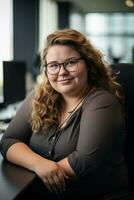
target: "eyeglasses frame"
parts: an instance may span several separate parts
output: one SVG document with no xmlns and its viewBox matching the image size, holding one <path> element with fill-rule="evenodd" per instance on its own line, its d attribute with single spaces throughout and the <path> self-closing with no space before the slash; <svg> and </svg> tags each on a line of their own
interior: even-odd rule
<svg viewBox="0 0 134 200">
<path fill-rule="evenodd" d="M 64 70 L 69 72 L 73 72 L 75 71 L 70 71 L 66 69 L 65 64 L 67 61 L 68 60 L 72 58 L 75 58 L 76 62 L 77 60 L 76 64 L 78 64 L 79 60 L 84 59 L 81 57 L 78 58 L 72 57 L 67 59 L 63 62 L 61 63 L 55 62 L 58 64 L 59 68 L 58 72 L 54 74 L 51 74 L 47 69 L 47 67 L 50 63 L 51 65 L 51 62 L 44 65 L 43 64 L 43 68 L 45 68 L 45 72 L 46 72 L 51 75 L 55 75 L 54 76 L 59 74 L 61 68 L 61 64 L 63 66 Z"/>
</svg>

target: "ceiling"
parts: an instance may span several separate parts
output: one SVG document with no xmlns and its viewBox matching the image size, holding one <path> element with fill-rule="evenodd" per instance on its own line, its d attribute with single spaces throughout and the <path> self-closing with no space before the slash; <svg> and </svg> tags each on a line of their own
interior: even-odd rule
<svg viewBox="0 0 134 200">
<path fill-rule="evenodd" d="M 69 2 L 73 5 L 72 6 L 73 9 L 83 13 L 94 12 L 134 12 L 134 7 L 130 8 L 125 5 L 125 0 L 56 0 L 54 1 L 63 2 Z"/>
</svg>

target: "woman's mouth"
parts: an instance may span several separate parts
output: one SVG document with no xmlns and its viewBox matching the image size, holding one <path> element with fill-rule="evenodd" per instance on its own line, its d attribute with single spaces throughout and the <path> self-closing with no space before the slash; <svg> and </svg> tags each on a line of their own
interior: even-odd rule
<svg viewBox="0 0 134 200">
<path fill-rule="evenodd" d="M 71 82 L 73 78 L 68 78 L 59 80 L 57 81 L 64 84 L 66 83 L 70 83 Z"/>
<path fill-rule="evenodd" d="M 73 79 L 72 77 L 70 78 L 63 78 L 58 80 L 58 82 L 67 81 L 69 81 Z"/>
</svg>

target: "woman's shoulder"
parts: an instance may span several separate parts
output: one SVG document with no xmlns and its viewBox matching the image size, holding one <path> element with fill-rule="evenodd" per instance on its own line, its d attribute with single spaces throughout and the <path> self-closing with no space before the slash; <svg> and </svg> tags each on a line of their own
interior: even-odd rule
<svg viewBox="0 0 134 200">
<path fill-rule="evenodd" d="M 20 108 L 18 109 L 19 113 L 21 112 L 25 113 L 23 112 L 29 113 L 30 112 L 31 113 L 32 106 L 32 102 L 34 98 L 35 95 L 33 94 L 35 94 L 33 90 L 31 91 L 27 94 L 25 98 L 22 102 Z"/>
<path fill-rule="evenodd" d="M 30 90 L 32 91 L 28 92 L 24 100 L 24 103 L 29 103 L 34 99 L 35 95 L 35 91 L 34 90 Z"/>
<path fill-rule="evenodd" d="M 116 100 L 116 98 L 112 93 L 105 89 L 101 87 L 97 88 L 93 90 L 90 90 L 92 91 L 88 93 L 87 98 L 88 99 L 92 100 L 93 99 L 112 99 Z"/>
<path fill-rule="evenodd" d="M 91 105 L 92 107 L 96 106 L 94 107 L 99 106 L 103 106 L 116 105 L 120 106 L 120 104 L 116 97 L 110 92 L 107 90 L 103 88 L 98 88 L 93 91 L 89 92 L 89 93 L 84 103 L 84 107 L 88 105 Z"/>
</svg>

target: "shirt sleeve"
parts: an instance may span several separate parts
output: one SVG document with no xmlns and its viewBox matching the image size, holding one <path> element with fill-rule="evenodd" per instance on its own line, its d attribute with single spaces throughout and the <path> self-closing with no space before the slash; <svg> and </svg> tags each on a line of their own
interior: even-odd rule
<svg viewBox="0 0 134 200">
<path fill-rule="evenodd" d="M 120 156 L 121 154 L 123 141 L 122 140 L 122 128 L 123 120 L 121 112 L 121 106 L 114 96 L 107 92 L 100 92 L 97 94 L 92 95 L 94 96 L 88 98 L 87 101 L 83 107 L 82 112 L 80 125 L 79 136 L 77 145 L 76 150 L 69 155 L 68 158 L 70 165 L 75 172 L 78 177 L 83 177 L 88 175 L 98 168 L 100 166 L 107 160 L 116 164 L 120 161 Z"/>
<path fill-rule="evenodd" d="M 3 135 L 0 142 L 0 149 L 1 153 L 5 159 L 6 157 L 6 153 L 10 146 L 16 143 L 22 141 L 20 142 L 28 143 L 29 140 L 31 136 L 32 132 L 30 126 L 31 104 L 33 97 L 33 92 L 31 92 L 26 98 L 17 112 L 15 116 L 10 123 L 7 129 Z"/>
</svg>

